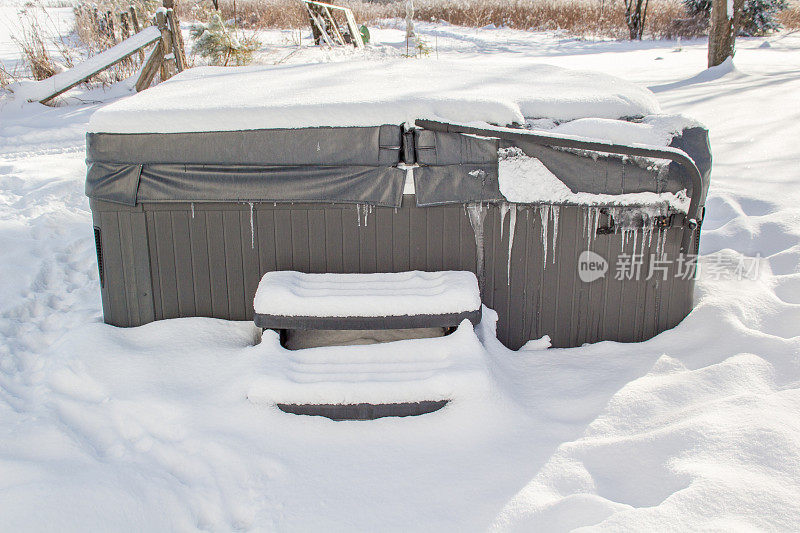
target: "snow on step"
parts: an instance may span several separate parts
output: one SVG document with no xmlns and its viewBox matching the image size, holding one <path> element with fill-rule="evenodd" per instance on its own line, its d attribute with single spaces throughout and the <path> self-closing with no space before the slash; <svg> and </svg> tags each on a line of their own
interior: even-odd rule
<svg viewBox="0 0 800 533">
<path fill-rule="evenodd" d="M 484 349 L 475 334 L 472 326 L 466 319 L 452 334 L 444 337 L 408 340 L 372 345 L 326 347 L 292 351 L 281 348 L 277 333 L 266 330 L 261 343 L 256 349 L 264 351 L 264 367 L 248 391 L 247 397 L 256 404 L 274 405 L 278 403 L 295 404 L 349 404 L 366 403 L 379 404 L 459 399 L 482 394 L 488 389 L 488 377 L 484 360 Z"/>
<path fill-rule="evenodd" d="M 481 303 L 476 276 L 472 272 L 458 271 L 382 273 L 364 274 L 309 274 L 292 271 L 274 271 L 264 275 L 258 287 L 254 300 L 254 309 L 257 314 L 285 316 L 332 317 L 371 317 L 424 315 L 458 313 L 480 310 Z"/>
</svg>

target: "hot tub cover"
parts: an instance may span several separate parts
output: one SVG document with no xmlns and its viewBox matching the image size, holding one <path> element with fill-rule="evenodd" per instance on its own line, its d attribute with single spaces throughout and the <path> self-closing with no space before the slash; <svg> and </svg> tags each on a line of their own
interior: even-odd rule
<svg viewBox="0 0 800 533">
<path fill-rule="evenodd" d="M 106 106 L 93 115 L 87 137 L 87 194 L 91 198 L 131 205 L 141 202 L 265 201 L 340 202 L 399 207 L 407 174 L 400 164 L 413 165 L 417 204 L 428 205 L 505 200 L 498 187 L 498 150 L 510 146 L 503 139 L 425 130 L 406 131 L 418 118 L 427 118 L 465 123 L 538 128 L 544 118 L 557 133 L 597 135 L 617 141 L 628 139 L 631 144 L 656 142 L 686 150 L 706 179 L 700 195 L 704 197 L 710 165 L 707 131 L 702 126 L 681 117 L 664 118 L 652 92 L 611 76 L 529 64 L 484 64 L 479 61 L 398 61 L 230 68 L 206 67 L 191 69 L 151 89 Z M 518 141 L 513 145 L 540 161 L 572 191 L 613 194 L 691 190 L 683 170 L 676 165 L 658 166 L 622 157 L 605 157 Z"/>
</svg>

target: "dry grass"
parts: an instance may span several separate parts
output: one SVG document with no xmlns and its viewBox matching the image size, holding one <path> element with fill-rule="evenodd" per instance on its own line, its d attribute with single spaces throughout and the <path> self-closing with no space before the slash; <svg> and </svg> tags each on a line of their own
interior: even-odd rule
<svg viewBox="0 0 800 533">
<path fill-rule="evenodd" d="M 624 8 L 622 2 L 593 0 L 415 0 L 415 19 L 421 21 L 442 21 L 459 26 L 480 27 L 491 24 L 521 29 L 548 30 L 562 29 L 576 35 L 624 38 L 628 33 L 624 20 Z M 306 28 L 308 19 L 299 0 L 241 0 L 237 2 L 236 20 L 243 28 Z M 644 34 L 656 38 L 675 34 L 675 20 L 685 18 L 686 14 L 680 0 L 650 0 Z M 389 18 L 405 18 L 405 3 L 400 1 L 385 3 L 367 2 L 360 0 L 337 0 L 335 4 L 349 7 L 359 22 L 373 22 Z M 209 7 L 204 3 L 200 5 L 191 0 L 178 0 L 177 7 L 179 16 L 204 21 L 208 18 Z M 227 19 L 234 18 L 232 1 L 221 4 L 222 17 Z"/>
<path fill-rule="evenodd" d="M 4 67 L 4 66 L 0 61 L 0 89 L 3 89 L 13 81 L 13 77 Z"/>
<path fill-rule="evenodd" d="M 75 33 L 87 51 L 89 57 L 101 52 L 113 46 L 125 38 L 120 21 L 119 13 L 127 12 L 131 5 L 136 10 L 140 28 L 150 25 L 154 13 L 160 3 L 153 0 L 107 0 L 96 4 L 79 4 L 75 9 Z M 125 79 L 135 74 L 141 65 L 139 54 L 135 54 L 129 58 L 94 76 L 90 81 L 106 84 L 111 83 Z M 129 22 L 129 36 L 136 32 Z"/>
<path fill-rule="evenodd" d="M 792 3 L 789 7 L 778 14 L 778 21 L 782 24 L 785 29 L 792 30 L 796 30 L 800 29 L 800 3 Z"/>
<path fill-rule="evenodd" d="M 12 39 L 19 50 L 22 58 L 22 62 L 29 76 L 36 80 L 41 80 L 51 76 L 66 68 L 72 67 L 74 63 L 74 55 L 64 41 L 53 37 L 59 33 L 54 30 L 53 22 L 45 10 L 32 6 L 19 12 L 19 21 Z M 3 70 L 7 79 L 12 77 L 8 72 Z"/>
</svg>

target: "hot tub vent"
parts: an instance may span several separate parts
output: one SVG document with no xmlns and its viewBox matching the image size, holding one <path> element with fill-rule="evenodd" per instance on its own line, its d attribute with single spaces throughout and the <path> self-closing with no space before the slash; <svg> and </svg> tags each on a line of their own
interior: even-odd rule
<svg viewBox="0 0 800 533">
<path fill-rule="evenodd" d="M 101 229 L 95 226 L 94 229 L 94 236 L 96 248 L 97 260 L 98 267 L 99 271 L 99 277 L 101 288 L 104 288 L 104 271 L 102 250 Z"/>
</svg>

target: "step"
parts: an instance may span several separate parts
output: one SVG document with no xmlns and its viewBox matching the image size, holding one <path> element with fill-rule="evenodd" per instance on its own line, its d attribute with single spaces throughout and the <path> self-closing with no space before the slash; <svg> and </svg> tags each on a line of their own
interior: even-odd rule
<svg viewBox="0 0 800 533">
<path fill-rule="evenodd" d="M 485 351 L 469 322 L 463 322 L 453 333 L 445 337 L 413 339 L 371 345 L 335 346 L 297 350 L 287 350 L 281 346 L 277 332 L 266 330 L 257 349 L 262 352 L 263 367 L 251 383 L 246 396 L 252 403 L 276 407 L 286 413 L 323 416 L 336 420 L 367 420 L 389 416 L 411 416 L 433 412 L 452 402 L 474 395 L 483 395 L 487 389 L 489 379 L 485 364 Z"/>
<path fill-rule="evenodd" d="M 257 326 L 268 329 L 371 330 L 441 327 L 454 327 L 466 319 L 476 325 L 481 319 L 481 302 L 477 279 L 473 273 L 466 271 L 411 272 L 358 274 L 310 274 L 292 271 L 273 271 L 264 275 L 258 287 L 254 300 L 254 321 Z"/>
</svg>

